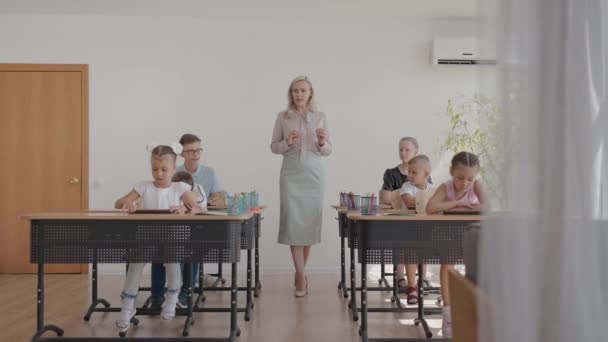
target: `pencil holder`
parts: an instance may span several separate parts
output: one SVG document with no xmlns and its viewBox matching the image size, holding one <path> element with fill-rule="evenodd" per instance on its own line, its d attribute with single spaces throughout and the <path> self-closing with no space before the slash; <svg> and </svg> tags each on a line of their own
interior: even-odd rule
<svg viewBox="0 0 608 342">
<path fill-rule="evenodd" d="M 251 206 L 254 207 L 258 207 L 259 205 L 259 194 L 257 192 L 253 191 L 250 193 L 251 199 Z"/>
<path fill-rule="evenodd" d="M 360 195 L 350 194 L 348 194 L 347 197 L 347 209 L 350 210 L 359 210 L 361 207 L 361 202 L 360 204 L 361 197 Z"/>
<path fill-rule="evenodd" d="M 374 196 L 375 197 L 368 196 L 365 196 L 361 197 L 361 214 L 364 215 L 376 215 L 377 213 L 378 206 L 377 202 L 378 198 Z"/>
<path fill-rule="evenodd" d="M 251 197 L 249 193 L 244 193 L 242 194 L 243 200 L 243 208 L 245 212 L 250 211 L 251 207 Z"/>
<path fill-rule="evenodd" d="M 227 196 L 226 199 L 227 213 L 231 216 L 239 216 L 243 214 L 244 210 L 244 197 L 240 195 L 236 195 L 238 196 Z"/>
<path fill-rule="evenodd" d="M 347 205 L 347 198 L 348 194 L 344 192 L 340 192 L 340 196 L 339 205 L 342 207 L 346 207 Z"/>
</svg>

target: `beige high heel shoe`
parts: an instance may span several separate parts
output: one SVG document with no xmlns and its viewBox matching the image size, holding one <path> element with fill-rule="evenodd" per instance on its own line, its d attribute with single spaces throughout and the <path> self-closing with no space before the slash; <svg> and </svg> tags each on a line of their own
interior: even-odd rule
<svg viewBox="0 0 608 342">
<path fill-rule="evenodd" d="M 294 294 L 296 298 L 300 298 L 305 296 L 307 295 L 308 285 L 308 280 L 307 276 L 305 276 L 306 284 L 305 290 L 298 290 L 296 286 L 296 288 L 294 292 Z"/>
</svg>

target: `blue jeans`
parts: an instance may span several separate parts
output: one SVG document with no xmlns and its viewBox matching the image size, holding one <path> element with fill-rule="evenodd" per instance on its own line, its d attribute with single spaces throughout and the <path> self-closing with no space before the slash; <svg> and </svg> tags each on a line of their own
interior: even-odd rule
<svg viewBox="0 0 608 342">
<path fill-rule="evenodd" d="M 166 273 L 164 265 L 161 263 L 152 263 L 151 272 L 151 296 L 160 296 L 164 295 L 165 291 Z M 192 263 L 192 271 L 193 287 L 197 282 L 198 278 L 197 278 L 199 267 L 199 263 Z M 182 290 L 184 290 L 187 278 L 183 271 L 184 266 L 182 263 L 182 277 L 183 281 Z"/>
</svg>

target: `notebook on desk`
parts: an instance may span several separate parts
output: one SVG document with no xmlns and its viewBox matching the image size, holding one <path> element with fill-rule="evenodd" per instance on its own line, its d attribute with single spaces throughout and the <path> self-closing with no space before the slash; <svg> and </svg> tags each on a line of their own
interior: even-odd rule
<svg viewBox="0 0 608 342">
<path fill-rule="evenodd" d="M 203 215 L 220 216 L 229 216 L 227 211 L 217 210 L 207 210 L 209 211 L 205 211 L 197 213 L 196 215 Z"/>
<path fill-rule="evenodd" d="M 388 216 L 415 216 L 415 214 L 414 213 L 398 212 L 386 212 L 388 213 L 384 213 L 381 215 Z"/>
<path fill-rule="evenodd" d="M 132 213 L 134 214 L 171 214 L 171 211 L 168 209 L 137 209 L 137 210 Z"/>
<path fill-rule="evenodd" d="M 443 212 L 445 216 L 446 215 L 481 215 L 481 211 L 479 210 L 473 210 L 461 209 L 458 209 L 454 210 L 447 210 Z"/>
</svg>

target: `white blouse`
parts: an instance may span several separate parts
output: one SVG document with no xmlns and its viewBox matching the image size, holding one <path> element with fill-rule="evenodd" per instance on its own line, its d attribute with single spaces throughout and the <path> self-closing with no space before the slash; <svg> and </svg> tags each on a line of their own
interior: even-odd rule
<svg viewBox="0 0 608 342">
<path fill-rule="evenodd" d="M 275 124 L 272 137 L 271 147 L 272 153 L 285 155 L 300 152 L 302 156 L 307 152 L 315 152 L 319 153 L 323 156 L 331 155 L 332 147 L 325 113 L 319 112 L 309 112 L 305 114 L 292 111 L 284 111 L 278 114 Z M 319 146 L 317 139 L 316 132 L 316 128 L 325 128 L 327 136 L 324 146 Z M 292 130 L 296 130 L 300 132 L 300 140 L 290 146 L 287 142 L 287 138 Z"/>
</svg>

